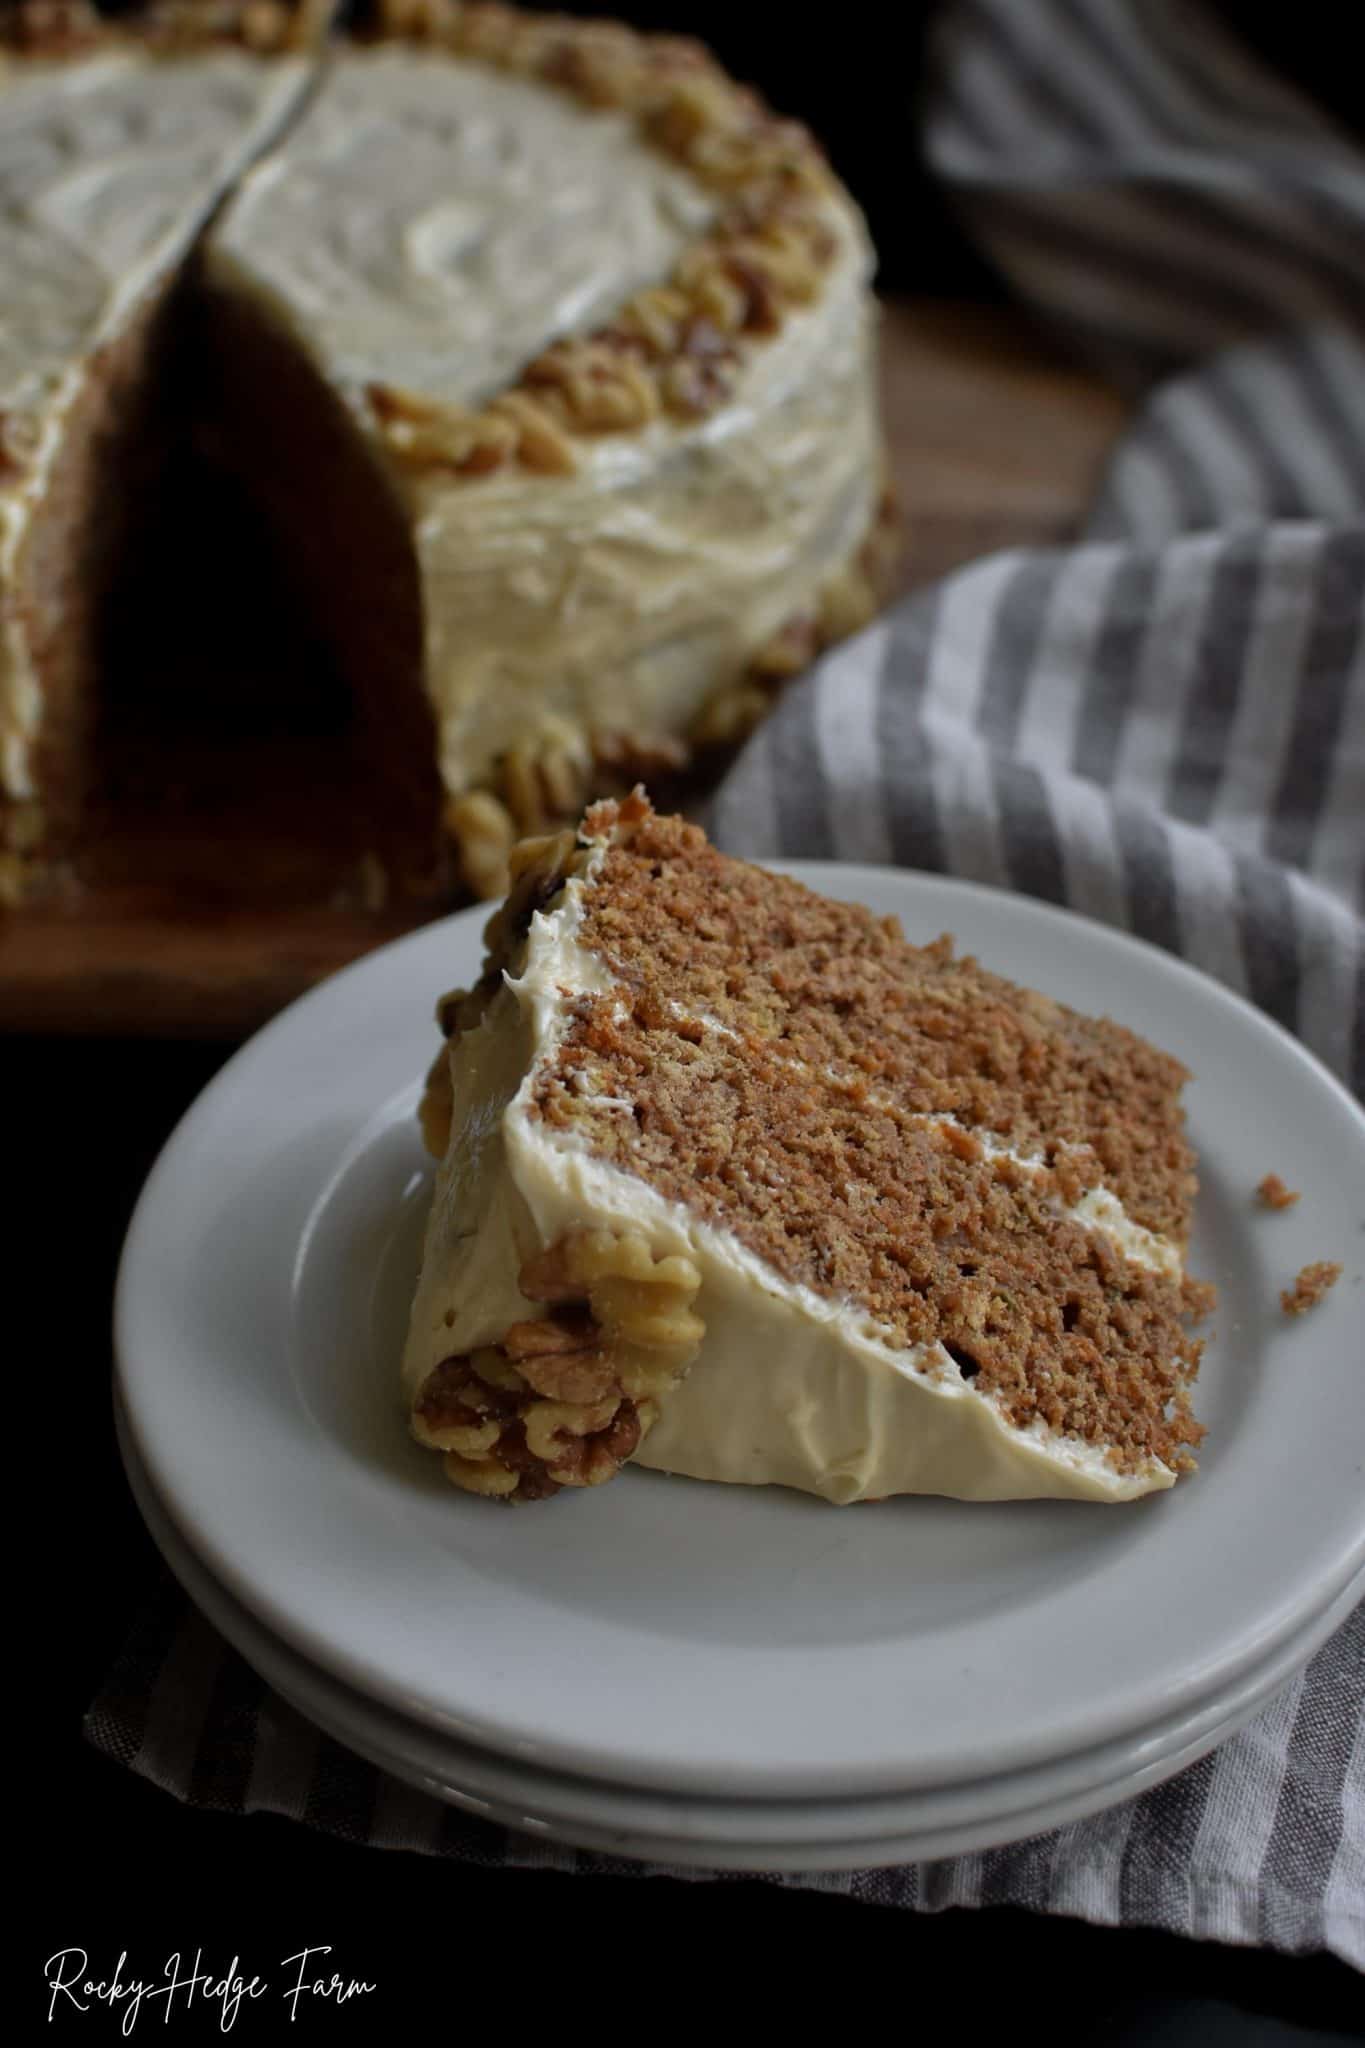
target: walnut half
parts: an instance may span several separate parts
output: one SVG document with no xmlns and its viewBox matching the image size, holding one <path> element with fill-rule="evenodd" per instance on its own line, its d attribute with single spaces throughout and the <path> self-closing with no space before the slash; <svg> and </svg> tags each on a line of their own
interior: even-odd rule
<svg viewBox="0 0 1365 2048">
<path fill-rule="evenodd" d="M 705 1328 L 693 1308 L 701 1277 L 692 1260 L 675 1253 L 656 1258 L 642 1234 L 604 1228 L 570 1232 L 523 1265 L 517 1283 L 528 1301 L 544 1304 L 547 1313 L 511 1325 L 498 1344 L 446 1358 L 430 1373 L 413 1411 L 412 1430 L 418 1441 L 443 1453 L 446 1476 L 463 1490 L 493 1498 L 521 1501 L 547 1498 L 563 1488 L 603 1485 L 632 1457 L 659 1413 L 659 1403 L 683 1376 L 701 1344 Z"/>
</svg>

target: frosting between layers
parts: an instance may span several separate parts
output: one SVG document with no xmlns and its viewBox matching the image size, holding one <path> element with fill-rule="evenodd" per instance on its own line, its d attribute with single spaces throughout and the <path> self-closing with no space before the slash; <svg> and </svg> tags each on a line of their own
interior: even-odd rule
<svg viewBox="0 0 1365 2048">
<path fill-rule="evenodd" d="M 0 326 L 0 416 L 21 465 L 6 485 L 0 463 L 0 595 L 12 583 L 30 519 L 45 490 L 68 410 L 80 394 L 90 356 L 120 333 L 133 312 L 180 259 L 219 196 L 278 128 L 310 74 L 305 59 L 264 59 L 224 47 L 181 60 L 116 49 L 78 63 L 27 61 L 6 73 L 0 88 L 0 276 L 5 281 Z M 13 797 L 33 796 L 29 754 L 42 703 L 19 621 L 7 614 L 0 638 L 0 785 Z"/>
<path fill-rule="evenodd" d="M 732 1238 L 529 1114 L 535 1066 L 555 1052 L 574 993 L 609 991 L 612 979 L 575 938 L 585 880 L 574 880 L 552 912 L 533 919 L 523 973 L 500 990 L 481 1025 L 456 1041 L 452 1143 L 440 1168 L 402 1375 L 406 1400 L 414 1403 L 429 1372 L 446 1357 L 497 1341 L 509 1325 L 538 1313 L 515 1284 L 523 1260 L 567 1230 L 600 1225 L 644 1230 L 655 1254 L 684 1252 L 703 1272 L 696 1308 L 707 1330 L 701 1353 L 684 1382 L 670 1395 L 634 1462 L 715 1482 L 789 1485 L 840 1502 L 925 1491 L 968 1499 L 1067 1497 L 1117 1502 L 1172 1485 L 1175 1473 L 1154 1459 L 1139 1471 L 1117 1472 L 1098 1448 L 1042 1430 L 1021 1431 L 972 1386 L 938 1344 L 905 1347 L 858 1309 L 783 1280 Z M 1088 1194 L 1069 1214 L 1107 1235 L 1136 1262 L 1179 1272 L 1175 1246 L 1132 1224 L 1112 1192 Z"/>
</svg>

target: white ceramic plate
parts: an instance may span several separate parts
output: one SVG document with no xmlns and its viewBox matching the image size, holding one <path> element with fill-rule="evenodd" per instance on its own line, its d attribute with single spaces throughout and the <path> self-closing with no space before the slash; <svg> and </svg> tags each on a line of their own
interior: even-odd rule
<svg viewBox="0 0 1365 2048">
<path fill-rule="evenodd" d="M 1263 1664 L 1341 1592 L 1365 1559 L 1365 1408 L 1359 1371 L 1365 1212 L 1365 1117 L 1303 1049 L 1256 1012 L 1162 953 L 1048 906 L 936 877 L 812 863 L 792 870 L 818 887 L 899 914 L 912 939 L 950 929 L 989 965 L 1080 1007 L 1107 1010 L 1183 1058 L 1196 1074 L 1188 1109 L 1204 1171 L 1194 1269 L 1218 1280 L 1223 1299 L 1198 1406 L 1211 1431 L 1198 1478 L 1130 1507 L 897 1501 L 845 1510 L 774 1490 L 723 1489 L 631 1470 L 609 1487 L 512 1514 L 453 1492 L 406 1434 L 393 1389 L 427 1175 L 412 1118 L 435 994 L 476 974 L 482 912 L 466 912 L 374 954 L 291 1007 L 236 1056 L 185 1118 L 154 1169 L 129 1232 L 115 1314 L 121 1387 L 137 1449 L 175 1521 L 217 1580 L 309 1664 L 458 1740 L 554 1771 L 716 1797 L 845 1798 L 966 1783 L 1097 1748 L 1211 1699 Z M 1277 1291 L 1308 1258 L 1339 1257 L 1347 1273 L 1327 1301 L 1297 1324 L 1279 1316 Z M 1252 1205 L 1253 1185 L 1271 1168 L 1307 1192 L 1297 1208 L 1277 1216 Z"/>
<path fill-rule="evenodd" d="M 130 1484 L 156 1543 L 191 1597 L 277 1693 L 333 1737 L 389 1772 L 463 1809 L 531 1834 L 652 1860 L 749 1869 L 843 1868 L 919 1860 L 999 1845 L 1078 1818 L 1135 1794 L 1189 1764 L 1244 1725 L 1326 1640 L 1365 1592 L 1362 1574 L 1320 1615 L 1214 1704 L 1158 1723 L 1138 1737 L 1053 1764 L 950 1789 L 856 1801 L 720 1801 L 638 1791 L 537 1770 L 460 1743 L 380 1706 L 311 1665 L 273 1636 L 212 1578 L 176 1531 L 144 1474 L 124 1426 L 119 1432 Z"/>
<path fill-rule="evenodd" d="M 598 1795 L 582 1800 L 572 1813 L 547 1797 L 541 1781 L 528 1779 L 505 1790 L 483 1789 L 467 1755 L 451 1756 L 431 1732 L 398 1723 L 396 1741 L 387 1741 L 370 1711 L 352 1709 L 358 1695 L 347 1695 L 341 1713 L 322 1697 L 314 1674 L 307 1669 L 296 1692 L 283 1682 L 279 1688 L 299 1711 L 386 1772 L 486 1820 L 544 1838 L 657 1863 L 737 1870 L 843 1870 L 920 1862 L 1001 1846 L 1080 1820 L 1144 1792 L 1197 1760 L 1243 1727 L 1343 1621 L 1365 1589 L 1358 1579 L 1307 1632 L 1297 1636 L 1271 1660 L 1276 1672 L 1248 1702 L 1161 1756 L 1082 1789 L 1041 1789 L 1031 1771 L 1009 1782 L 1020 1796 L 1026 1783 L 1036 1795 L 1030 1802 L 1019 1796 L 1004 1813 L 978 1788 L 956 1802 L 958 1818 L 909 1815 L 910 1800 L 868 1801 L 858 1820 L 877 1820 L 873 1833 L 844 1833 L 837 1817 L 843 1803 L 828 1811 L 812 1802 L 778 1804 L 781 1828 L 761 1825 L 773 1801 L 744 1801 L 718 1819 L 708 1804 L 677 1798 L 662 1827 L 614 1808 Z"/>
</svg>

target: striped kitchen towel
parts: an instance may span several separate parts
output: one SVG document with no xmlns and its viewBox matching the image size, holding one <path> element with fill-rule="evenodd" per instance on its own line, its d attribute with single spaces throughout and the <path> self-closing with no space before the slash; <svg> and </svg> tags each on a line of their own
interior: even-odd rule
<svg viewBox="0 0 1365 2048">
<path fill-rule="evenodd" d="M 837 1873 L 764 1874 L 764 1882 L 927 1912 L 1003 1904 L 1115 1925 L 1156 1927 L 1200 1938 L 1301 1952 L 1328 1949 L 1365 1970 L 1365 1742 L 1359 1727 L 1360 1672 L 1365 1665 L 1364 1604 L 1292 1685 L 1243 1732 L 1165 1785 L 1111 1811 L 1005 1848 L 917 1865 Z M 272 1812 L 297 1819 L 348 1841 L 502 1867 L 614 1876 L 667 1876 L 690 1881 L 731 1881 L 735 1874 L 664 1868 L 510 1833 L 387 1776 L 324 1735 L 268 1688 L 167 1579 L 144 1610 L 87 1716 L 85 1733 L 98 1750 L 189 1804 L 225 1813 Z M 1339 1768 L 1355 1740 L 1355 1766 Z"/>
<path fill-rule="evenodd" d="M 1358 144 L 1288 86 L 1260 67 L 1212 11 L 1193 0 L 955 0 L 941 15 L 927 88 L 926 153 L 977 242 L 1035 309 L 1129 380 L 1146 380 L 1276 327 L 1365 326 L 1365 265 L 1361 258 L 1365 164 Z M 1329 422 L 1339 401 L 1311 366 L 1302 374 L 1312 416 L 1324 402 Z M 1258 422 L 1234 401 L 1230 426 L 1263 452 Z M 1349 513 L 1353 501 L 1338 496 L 1310 508 Z M 1289 385 L 1280 392 L 1295 414 L 1305 399 Z"/>
<path fill-rule="evenodd" d="M 972 233 L 1031 304 L 1147 394 L 1074 548 L 997 554 L 914 596 L 798 683 L 752 740 L 717 795 L 712 829 L 732 851 L 896 862 L 968 877 L 1061 902 L 1174 950 L 1267 1010 L 1361 1093 L 1365 1082 L 1365 159 L 1308 105 L 1264 73 L 1188 0 L 966 0 L 946 12 L 937 44 L 926 148 Z M 1296 1951 L 1326 1949 L 1365 1967 L 1365 1606 L 1249 1727 L 1169 1783 L 1106 1813 L 1014 1846 L 917 1867 L 774 1880 L 922 1910 L 997 1903 Z M 91 1742 L 184 1799 L 233 1811 L 282 1811 L 354 1839 L 495 1863 L 614 1873 L 647 1867 L 508 1835 L 385 1778 L 312 1729 L 273 1696 L 169 1586 L 143 1618 L 87 1717 Z"/>
</svg>

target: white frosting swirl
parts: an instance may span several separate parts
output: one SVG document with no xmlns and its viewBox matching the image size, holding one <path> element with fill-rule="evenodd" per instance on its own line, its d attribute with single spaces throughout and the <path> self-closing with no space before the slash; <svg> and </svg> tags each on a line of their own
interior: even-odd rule
<svg viewBox="0 0 1365 2048">
<path fill-rule="evenodd" d="M 683 730 L 699 704 L 850 561 L 872 521 L 881 480 L 869 242 L 857 209 L 831 189 L 827 217 L 837 248 L 815 304 L 788 314 L 779 335 L 750 344 L 734 398 L 712 417 L 690 424 L 659 418 L 643 431 L 576 439 L 577 473 L 547 478 L 513 467 L 470 481 L 433 473 L 408 481 L 425 616 L 427 686 L 438 721 L 441 772 L 452 791 L 488 776 L 498 756 L 546 720 L 646 735 Z M 210 271 L 222 286 L 250 293 L 366 420 L 359 396 L 371 378 L 468 404 L 507 384 L 554 337 L 599 325 L 639 288 L 666 279 L 683 245 L 711 219 L 713 196 L 641 137 L 632 116 L 585 108 L 558 88 L 403 49 L 338 57 L 312 106 L 282 149 L 254 172 L 210 238 Z"/>
<path fill-rule="evenodd" d="M 486 771 L 496 756 L 549 714 L 592 728 L 654 732 L 682 730 L 710 687 L 739 673 L 755 648 L 814 600 L 822 584 L 853 557 L 873 518 L 880 481 L 873 308 L 865 287 L 867 255 L 859 224 L 844 216 L 840 257 L 818 304 L 791 315 L 780 334 L 753 351 L 733 401 L 710 419 L 686 427 L 661 419 L 638 433 L 580 442 L 577 474 L 546 480 L 510 468 L 472 487 L 424 483 L 417 492 L 416 542 L 427 596 L 427 676 L 439 722 L 442 769 L 452 788 Z"/>
<path fill-rule="evenodd" d="M 404 386 L 444 401 L 476 405 L 506 386 L 553 337 L 601 324 L 635 288 L 660 279 L 713 214 L 713 202 L 693 180 L 646 144 L 629 114 L 586 109 L 560 89 L 399 45 L 344 53 L 331 62 L 316 97 L 286 143 L 245 181 L 213 237 L 213 260 L 221 275 L 236 271 L 316 353 L 337 385 L 355 399 L 372 380 Z"/>
<path fill-rule="evenodd" d="M 870 247 L 857 209 L 832 187 L 826 212 L 837 250 L 813 305 L 789 312 L 778 335 L 748 344 L 733 398 L 711 418 L 577 441 L 578 472 L 548 479 L 513 468 L 472 481 L 434 474 L 410 482 L 413 535 L 422 584 L 427 674 L 446 786 L 458 791 L 489 776 L 499 756 L 545 721 L 647 737 L 683 730 L 702 701 L 849 563 L 872 522 L 881 479 Z M 374 379 L 467 404 L 506 384 L 555 335 L 592 329 L 642 286 L 662 280 L 714 211 L 713 195 L 644 140 L 629 114 L 584 108 L 567 92 L 429 51 L 394 46 L 337 55 L 288 138 L 247 176 L 207 241 L 209 272 L 222 288 L 249 293 L 370 427 L 363 387 Z M 86 360 L 162 276 L 298 94 L 306 67 L 223 52 L 169 64 L 120 55 L 27 73 L 5 95 L 0 150 L 0 266 L 22 284 L 0 333 L 0 398 L 37 437 L 36 457 L 0 505 L 0 580 L 12 571 Z M 0 752 L 10 793 L 29 795 L 28 752 L 42 707 L 18 624 L 12 617 L 0 637 Z"/>
</svg>

